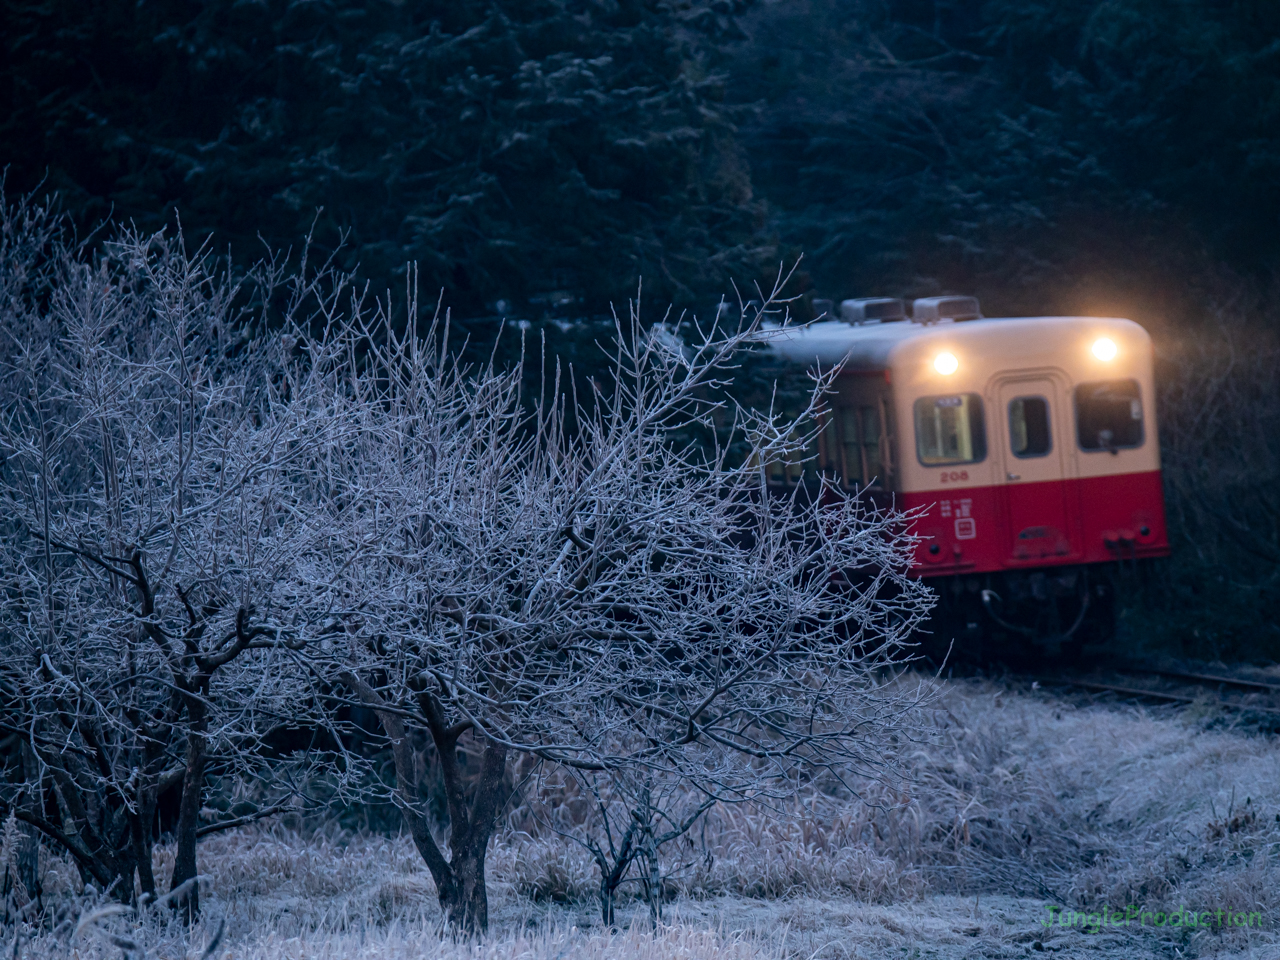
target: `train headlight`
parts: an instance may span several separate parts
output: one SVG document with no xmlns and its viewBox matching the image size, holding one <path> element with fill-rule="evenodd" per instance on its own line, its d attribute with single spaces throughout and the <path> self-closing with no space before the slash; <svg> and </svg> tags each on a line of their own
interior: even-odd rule
<svg viewBox="0 0 1280 960">
<path fill-rule="evenodd" d="M 936 356 L 933 363 L 934 369 L 940 374 L 948 376 L 956 372 L 958 368 L 958 361 L 954 354 L 947 352 L 943 352 Z"/>
<path fill-rule="evenodd" d="M 1111 338 L 1103 337 L 1096 340 L 1092 345 L 1091 352 L 1097 359 L 1106 362 L 1113 360 L 1117 356 L 1118 349 L 1116 344 Z"/>
</svg>

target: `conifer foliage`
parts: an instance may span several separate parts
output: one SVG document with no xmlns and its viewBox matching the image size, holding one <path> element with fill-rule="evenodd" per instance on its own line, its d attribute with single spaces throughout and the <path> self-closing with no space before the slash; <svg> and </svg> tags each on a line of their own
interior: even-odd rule
<svg viewBox="0 0 1280 960">
<path fill-rule="evenodd" d="M 759 212 L 723 97 L 723 80 L 708 70 L 708 41 L 733 29 L 732 15 L 695 3 L 453 0 L 411 4 L 349 0 L 315 3 L 165 2 L 142 4 L 13 3 L 5 10 L 8 65 L 0 74 L 14 107 L 0 128 L 16 186 L 25 190 L 44 173 L 74 209 L 156 227 L 177 210 L 188 235 L 212 229 L 256 257 L 258 234 L 283 245 L 297 240 L 323 207 L 318 238 L 332 244 L 343 229 L 365 272 L 381 277 L 417 260 L 427 289 L 448 287 L 453 304 L 472 315 L 499 301 L 601 302 L 642 274 L 652 294 L 686 299 L 756 266 Z"/>
</svg>

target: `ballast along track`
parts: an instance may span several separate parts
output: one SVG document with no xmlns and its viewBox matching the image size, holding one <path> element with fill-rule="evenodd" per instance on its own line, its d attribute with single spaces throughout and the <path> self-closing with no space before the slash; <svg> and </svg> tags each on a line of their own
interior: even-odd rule
<svg viewBox="0 0 1280 960">
<path fill-rule="evenodd" d="M 1211 707 L 1268 718 L 1271 724 L 1280 725 L 1280 683 L 1263 679 L 1187 670 L 1135 667 L 1116 667 L 1106 672 L 1086 675 L 1063 674 L 1035 677 L 1036 683 L 1045 686 L 1070 686 L 1098 693 L 1109 693 L 1124 698 Z"/>
</svg>

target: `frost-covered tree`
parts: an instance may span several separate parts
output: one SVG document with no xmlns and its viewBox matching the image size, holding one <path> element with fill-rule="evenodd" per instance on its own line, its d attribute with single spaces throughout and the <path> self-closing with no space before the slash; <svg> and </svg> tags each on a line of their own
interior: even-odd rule
<svg viewBox="0 0 1280 960">
<path fill-rule="evenodd" d="M 215 270 L 211 257 L 186 252 L 180 240 L 124 232 L 92 258 L 67 243 L 53 220 L 22 204 L 4 210 L 3 296 L 0 320 L 0 583 L 5 594 L 0 622 L 0 729 L 20 741 L 25 762 L 0 785 L 0 805 L 74 858 L 85 879 L 125 900 L 158 892 L 151 862 L 159 799 L 168 791 L 180 791 L 171 891 L 196 878 L 196 838 L 229 824 L 201 822 L 207 773 L 247 775 L 259 763 L 261 736 L 289 716 L 305 687 L 291 658 L 303 641 L 290 627 L 292 570 L 316 536 L 309 514 L 315 475 L 309 460 L 325 442 L 334 418 L 314 406 L 301 369 L 274 341 L 250 341 L 245 330 L 247 289 Z M 296 287 L 280 299 L 293 312 L 313 290 Z M 196 911 L 198 892 L 188 883 L 187 910 Z M 229 819 L 243 823 L 266 811 L 258 808 Z"/>
<path fill-rule="evenodd" d="M 905 704 L 883 694 L 874 669 L 894 660 L 929 606 L 928 591 L 907 572 L 908 540 L 897 517 L 875 513 L 831 485 L 812 496 L 767 496 L 759 463 L 777 457 L 797 431 L 767 415 L 729 409 L 715 399 L 744 348 L 768 335 L 765 311 L 754 311 L 733 334 L 641 322 L 638 306 L 619 325 L 610 379 L 578 385 L 547 370 L 544 396 L 528 405 L 520 395 L 521 370 L 463 369 L 449 357 L 446 323 L 434 324 L 423 337 L 380 327 L 348 327 L 350 364 L 333 378 L 350 422 L 326 469 L 324 527 L 332 532 L 331 563 L 315 570 L 315 590 L 335 592 L 323 668 L 376 713 L 393 749 L 401 810 L 452 924 L 471 931 L 486 927 L 485 854 L 497 816 L 510 795 L 507 761 L 520 754 L 586 771 L 651 770 L 713 796 L 742 798 L 787 785 L 815 770 L 876 760 L 876 745 Z M 417 788 L 421 758 L 411 748 L 413 728 L 427 731 L 437 754 L 449 819 L 447 842 L 438 838 Z M 686 440 L 690 426 L 724 429 L 727 418 L 754 454 L 742 462 Z M 811 422 L 828 381 L 817 382 L 807 416 Z"/>
</svg>

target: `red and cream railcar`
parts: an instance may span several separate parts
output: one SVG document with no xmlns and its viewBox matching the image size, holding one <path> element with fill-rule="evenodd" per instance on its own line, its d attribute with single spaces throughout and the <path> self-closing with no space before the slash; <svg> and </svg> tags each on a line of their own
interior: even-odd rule
<svg viewBox="0 0 1280 960">
<path fill-rule="evenodd" d="M 1155 415 L 1152 345 L 1143 327 L 1126 319 L 1065 316 L 982 319 L 972 297 L 917 300 L 908 320 L 899 300 L 844 301 L 840 319 L 777 332 L 776 351 L 794 361 L 826 369 L 841 364 L 827 419 L 810 460 L 770 466 L 771 482 L 799 483 L 806 469 L 820 469 L 900 509 L 920 511 L 915 567 L 921 577 L 965 576 L 1040 571 L 1168 554 Z"/>
</svg>

